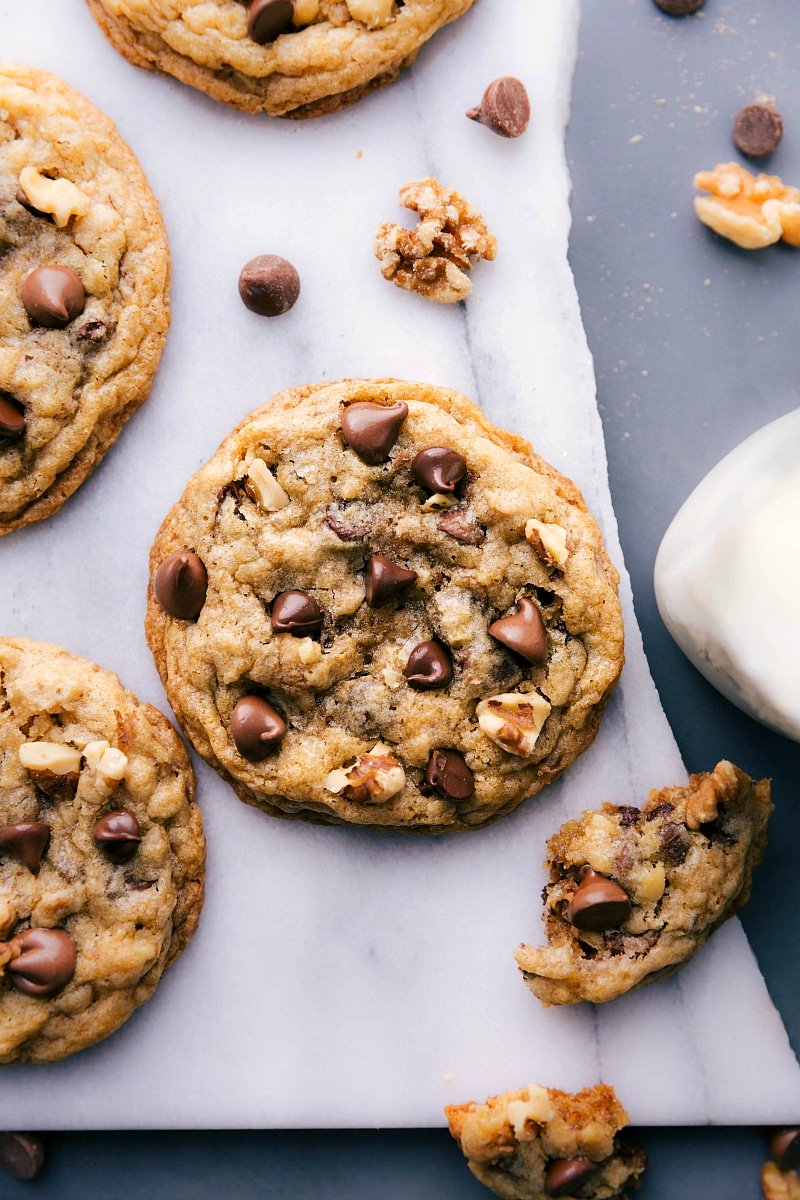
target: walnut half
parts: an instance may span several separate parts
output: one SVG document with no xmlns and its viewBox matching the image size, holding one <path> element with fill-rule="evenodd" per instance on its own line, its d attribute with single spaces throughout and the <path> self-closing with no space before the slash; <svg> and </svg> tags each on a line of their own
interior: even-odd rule
<svg viewBox="0 0 800 1200">
<path fill-rule="evenodd" d="M 793 246 L 800 246 L 800 190 L 784 184 L 779 176 L 760 174 L 755 176 L 737 163 L 717 164 L 713 170 L 700 172 L 694 178 L 695 186 L 711 195 L 695 197 L 695 210 L 699 219 L 717 233 L 745 249 L 758 249 L 782 240 Z"/>
</svg>

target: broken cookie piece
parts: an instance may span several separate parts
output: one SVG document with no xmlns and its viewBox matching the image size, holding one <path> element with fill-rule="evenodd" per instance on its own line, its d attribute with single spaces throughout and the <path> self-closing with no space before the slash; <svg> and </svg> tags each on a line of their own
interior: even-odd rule
<svg viewBox="0 0 800 1200">
<path fill-rule="evenodd" d="M 698 219 L 717 233 L 745 249 L 761 248 L 783 240 L 793 246 L 800 246 L 800 190 L 784 184 L 779 176 L 760 173 L 756 177 L 737 163 L 717 164 L 713 170 L 700 172 L 694 176 L 694 185 L 711 195 L 696 197 L 694 203 Z"/>
<path fill-rule="evenodd" d="M 472 292 L 472 282 L 468 276 L 473 258 L 494 260 L 497 250 L 497 239 L 489 232 L 482 216 L 459 193 L 443 187 L 435 178 L 407 183 L 400 191 L 400 200 L 404 207 L 419 213 L 420 221 L 413 230 L 391 223 L 382 223 L 376 234 L 375 251 L 383 276 L 405 290 L 411 290 L 438 303 L 455 303 L 465 299 Z"/>
<path fill-rule="evenodd" d="M 507 1200 L 545 1200 L 550 1197 L 584 1197 L 588 1200 L 609 1200 L 638 1185 L 647 1163 L 643 1151 L 620 1143 L 617 1135 L 630 1119 L 610 1086 L 600 1084 L 572 1094 L 535 1085 L 491 1097 L 485 1102 L 446 1106 L 445 1111 L 451 1134 L 458 1141 L 473 1175 L 496 1195 Z"/>
<path fill-rule="evenodd" d="M 545 1006 L 590 1001 L 600 1003 L 675 972 L 697 952 L 715 930 L 749 899 L 752 873 L 765 851 L 767 822 L 772 809 L 769 780 L 755 781 L 725 760 L 710 773 L 692 775 L 687 786 L 652 791 L 644 809 L 608 804 L 565 824 L 548 843 L 549 882 L 544 889 L 547 948 L 520 947 L 515 957 L 528 987 Z"/>
</svg>

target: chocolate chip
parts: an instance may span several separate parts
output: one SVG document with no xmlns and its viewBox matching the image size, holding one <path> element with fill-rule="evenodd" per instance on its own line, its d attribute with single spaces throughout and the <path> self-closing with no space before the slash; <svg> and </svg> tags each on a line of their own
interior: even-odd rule
<svg viewBox="0 0 800 1200">
<path fill-rule="evenodd" d="M 110 329 L 104 320 L 96 318 L 92 318 L 83 323 L 76 331 L 76 337 L 82 341 L 87 341 L 96 345 L 102 343 L 107 337 Z"/>
<path fill-rule="evenodd" d="M 362 505 L 353 511 L 353 507 L 343 503 L 328 506 L 326 512 L 325 523 L 342 541 L 359 542 L 365 540 L 371 530 L 371 522 L 365 517 Z"/>
<path fill-rule="evenodd" d="M 318 604 L 308 593 L 298 590 L 288 590 L 277 595 L 273 601 L 271 609 L 271 621 L 273 632 L 288 632 L 297 637 L 312 637 L 318 635 L 323 623 L 323 614 Z"/>
<path fill-rule="evenodd" d="M 238 288 L 242 301 L 249 310 L 268 317 L 280 315 L 290 310 L 297 301 L 300 291 L 300 281 L 298 273 L 292 264 L 282 257 L 270 254 L 254 257 L 244 266 L 239 277 Z"/>
<path fill-rule="evenodd" d="M 684 827 L 675 823 L 668 823 L 663 826 L 659 835 L 661 857 L 666 865 L 674 866 L 679 865 L 685 861 L 690 847 L 685 835 Z"/>
<path fill-rule="evenodd" d="M 486 535 L 486 531 L 468 509 L 457 506 L 437 517 L 437 528 L 463 544 L 474 546 L 478 545 L 483 541 Z"/>
<path fill-rule="evenodd" d="M 115 864 L 121 864 L 127 862 L 134 857 L 142 840 L 139 822 L 133 813 L 124 809 L 117 809 L 107 813 L 96 822 L 93 832 L 93 838 L 99 849 Z"/>
<path fill-rule="evenodd" d="M 73 977 L 77 958 L 76 946 L 71 937 L 64 930 L 45 928 L 31 928 L 15 936 L 10 943 L 18 949 L 19 954 L 7 963 L 6 968 L 13 984 L 23 993 L 40 998 L 48 998 L 63 990 Z"/>
<path fill-rule="evenodd" d="M 637 824 L 641 816 L 641 810 L 633 806 L 618 806 L 617 811 L 621 828 L 628 828 Z"/>
<path fill-rule="evenodd" d="M 75 271 L 66 266 L 54 265 L 45 265 L 36 268 L 30 272 L 24 281 L 21 294 L 23 304 L 32 322 L 49 328 L 62 328 L 84 311 L 86 295 L 81 279 Z"/>
<path fill-rule="evenodd" d="M 743 107 L 736 116 L 733 128 L 733 140 L 742 154 L 751 157 L 763 157 L 773 152 L 781 142 L 784 129 L 783 118 L 776 108 L 768 102 L 754 102 Z"/>
<path fill-rule="evenodd" d="M 453 494 L 457 485 L 467 474 L 467 465 L 465 459 L 457 452 L 449 448 L 435 446 L 421 451 L 412 459 L 411 470 L 418 483 L 435 493 Z"/>
<path fill-rule="evenodd" d="M 294 6 L 292 0 L 250 0 L 247 16 L 248 32 L 251 38 L 259 44 L 263 45 L 273 41 L 288 29 L 292 23 L 294 14 Z"/>
<path fill-rule="evenodd" d="M 674 806 L 668 802 L 664 802 L 646 812 L 645 819 L 648 824 L 655 820 L 668 817 L 674 812 Z"/>
<path fill-rule="evenodd" d="M 235 744 L 241 755 L 249 761 L 260 761 L 272 753 L 287 733 L 287 726 L 280 714 L 269 702 L 257 696 L 247 695 L 239 699 L 233 710 L 231 718 L 231 734 Z"/>
<path fill-rule="evenodd" d="M 62 802 L 71 800 L 76 794 L 80 776 L 78 771 L 59 774 L 45 770 L 35 771 L 34 780 L 37 790 L 44 795 L 47 799 Z"/>
<path fill-rule="evenodd" d="M 478 107 L 469 109 L 466 113 L 467 117 L 485 126 L 495 133 L 507 138 L 515 138 L 521 136 L 527 129 L 531 114 L 529 98 L 526 89 L 520 80 L 510 75 L 494 80 L 487 88 Z"/>
<path fill-rule="evenodd" d="M 23 436 L 26 426 L 26 418 L 24 409 L 14 397 L 7 393 L 0 391 L 0 448 L 17 440 Z"/>
<path fill-rule="evenodd" d="M 770 1138 L 770 1154 L 780 1171 L 792 1170 L 800 1166 L 800 1128 L 792 1127 L 779 1130 Z"/>
<path fill-rule="evenodd" d="M 40 1172 L 44 1163 L 44 1149 L 41 1137 L 33 1133 L 11 1132 L 1 1132 L 0 1137 L 0 1166 L 15 1179 L 29 1181 L 35 1178 Z"/>
<path fill-rule="evenodd" d="M 154 593 L 160 605 L 169 615 L 182 620 L 195 620 L 199 615 L 205 603 L 208 579 L 205 566 L 196 553 L 187 550 L 171 555 L 159 566 L 154 579 Z"/>
<path fill-rule="evenodd" d="M 655 4 L 664 12 L 673 16 L 683 16 L 692 14 L 702 8 L 705 0 L 654 0 Z"/>
<path fill-rule="evenodd" d="M 382 405 L 371 402 L 357 402 L 345 407 L 341 421 L 342 432 L 349 447 L 368 465 L 378 465 L 386 461 L 408 414 L 408 407 L 403 401 L 389 405 Z"/>
<path fill-rule="evenodd" d="M 0 851 L 5 851 L 13 855 L 34 875 L 38 875 L 41 863 L 50 841 L 50 825 L 36 821 L 10 825 L 0 828 Z"/>
<path fill-rule="evenodd" d="M 488 631 L 491 636 L 532 664 L 541 665 L 547 662 L 548 648 L 546 632 L 539 609 L 535 602 L 528 598 L 522 598 L 518 601 L 517 612 L 493 622 Z"/>
<path fill-rule="evenodd" d="M 365 572 L 365 593 L 368 606 L 379 607 L 396 596 L 416 581 L 418 572 L 400 566 L 385 556 L 373 555 L 367 561 Z"/>
<path fill-rule="evenodd" d="M 469 799 L 474 793 L 474 778 L 473 773 L 460 752 L 449 748 L 431 750 L 426 770 L 425 781 L 421 790 L 426 793 L 435 791 L 447 799 L 457 802 Z"/>
<path fill-rule="evenodd" d="M 550 1197 L 558 1197 L 572 1195 L 598 1171 L 598 1165 L 585 1157 L 577 1156 L 569 1159 L 553 1160 L 548 1164 L 545 1172 L 544 1185 L 545 1194 Z"/>
<path fill-rule="evenodd" d="M 619 927 L 630 915 L 632 906 L 628 896 L 616 883 L 595 872 L 588 865 L 581 868 L 581 882 L 566 911 L 566 919 L 575 927 L 585 931 L 600 932 Z"/>
<path fill-rule="evenodd" d="M 445 687 L 452 681 L 453 673 L 451 661 L 444 647 L 438 642 L 430 640 L 418 644 L 411 652 L 405 670 L 405 676 L 410 686 L 417 690 L 432 690 Z"/>
</svg>

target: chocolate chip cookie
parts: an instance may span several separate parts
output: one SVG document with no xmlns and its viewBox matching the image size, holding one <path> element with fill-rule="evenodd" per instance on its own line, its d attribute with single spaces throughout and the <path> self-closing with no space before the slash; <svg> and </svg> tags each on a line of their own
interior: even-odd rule
<svg viewBox="0 0 800 1200">
<path fill-rule="evenodd" d="M 309 117 L 342 109 L 376 88 L 392 82 L 414 60 L 421 46 L 443 26 L 466 12 L 475 0 L 247 0 L 209 0 L 199 5 L 196 0 L 87 0 L 88 6 L 113 45 L 134 65 L 163 71 L 221 101 L 250 112 L 263 111 L 275 116 Z"/>
<path fill-rule="evenodd" d="M 449 1105 L 445 1111 L 451 1133 L 468 1159 L 469 1169 L 478 1180 L 503 1200 L 546 1200 L 551 1197 L 584 1197 L 588 1200 L 610 1200 L 639 1185 L 647 1164 L 643 1151 L 623 1144 L 617 1135 L 630 1119 L 610 1086 L 600 1084 L 572 1094 L 535 1085 L 489 1098 L 484 1104 Z"/>
<path fill-rule="evenodd" d="M 164 716 L 123 687 L 114 674 L 56 647 L 15 638 L 0 639 L 0 1063 L 51 1061 L 72 1054 L 112 1033 L 151 996 L 163 972 L 186 946 L 198 923 L 203 897 L 205 847 L 200 813 L 194 802 L 194 775 L 184 746 Z"/>
<path fill-rule="evenodd" d="M 691 776 L 688 785 L 652 792 L 644 808 L 608 804 L 565 824 L 549 842 L 546 865 L 551 875 L 544 893 L 544 918 L 549 947 L 522 946 L 515 955 L 530 990 L 544 1005 L 603 1002 L 674 973 L 695 955 L 717 928 L 740 909 L 749 898 L 753 871 L 764 855 L 767 823 L 772 809 L 769 780 L 755 781 L 726 760 L 711 772 Z"/>
<path fill-rule="evenodd" d="M 615 572 L 577 487 L 541 460 L 524 440 L 494 427 L 459 393 L 421 384 L 381 380 L 322 384 L 284 392 L 245 419 L 197 474 L 167 517 L 153 545 L 146 630 L 171 703 L 191 742 L 245 800 L 277 816 L 432 832 L 473 829 L 507 813 L 560 774 L 592 740 L 623 661 L 623 632 Z"/>
<path fill-rule="evenodd" d="M 0 65 L 0 535 L 53 514 L 82 483 L 117 438 L 126 420 L 147 397 L 161 354 L 169 321 L 169 256 L 165 232 L 157 204 L 132 153 L 118 135 L 112 122 L 59 78 L 31 67 Z"/>
</svg>

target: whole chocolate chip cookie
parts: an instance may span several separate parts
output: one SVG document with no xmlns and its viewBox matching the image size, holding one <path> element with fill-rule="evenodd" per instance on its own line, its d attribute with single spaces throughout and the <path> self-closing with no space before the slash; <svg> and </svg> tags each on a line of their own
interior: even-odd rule
<svg viewBox="0 0 800 1200">
<path fill-rule="evenodd" d="M 196 0 L 86 0 L 91 11 L 115 48 L 135 65 L 163 71 L 219 100 L 246 111 L 263 111 L 275 116 L 309 117 L 337 110 L 353 103 L 369 91 L 394 81 L 414 60 L 421 46 L 443 26 L 466 12 L 475 0 L 247 0 L 209 0 L 199 5 Z"/>
<path fill-rule="evenodd" d="M 273 814 L 322 821 L 434 832 L 475 828 L 510 811 L 561 773 L 592 740 L 623 661 L 623 632 L 615 571 L 577 488 L 536 456 L 526 441 L 493 427 L 472 403 L 456 392 L 415 383 L 379 380 L 320 384 L 283 393 L 245 419 L 197 474 L 167 517 L 153 545 L 146 633 L 172 705 L 191 742 L 245 800 Z"/>
<path fill-rule="evenodd" d="M 112 122 L 59 78 L 30 67 L 0 65 L 0 534 L 51 515 L 82 483 L 116 439 L 128 417 L 147 397 L 161 354 L 169 322 L 169 253 L 158 206 L 133 155 L 118 135 Z"/>
<path fill-rule="evenodd" d="M 187 944 L 196 927 L 202 905 L 205 849 L 201 816 L 194 802 L 194 774 L 182 743 L 164 716 L 123 687 L 115 675 L 54 646 L 15 638 L 0 639 L 0 1063 L 50 1061 L 70 1055 L 114 1032 L 153 992 L 163 972 Z"/>
</svg>

